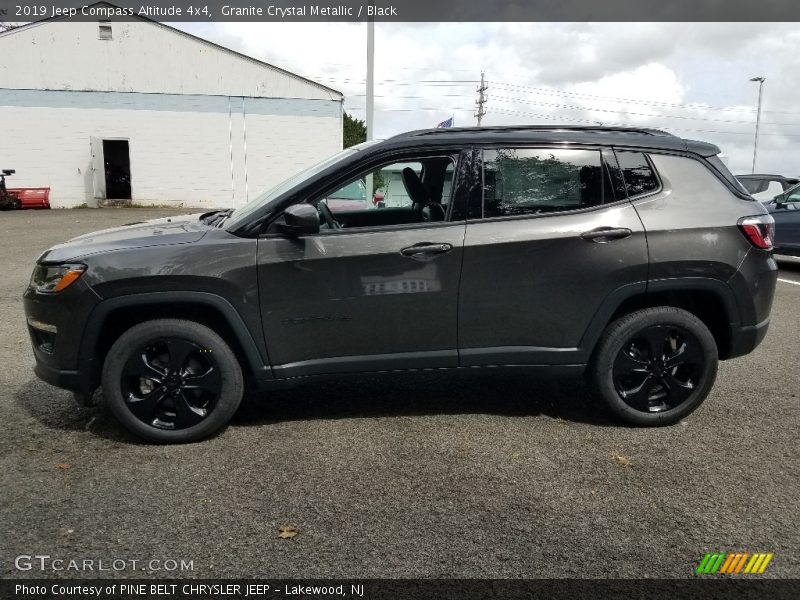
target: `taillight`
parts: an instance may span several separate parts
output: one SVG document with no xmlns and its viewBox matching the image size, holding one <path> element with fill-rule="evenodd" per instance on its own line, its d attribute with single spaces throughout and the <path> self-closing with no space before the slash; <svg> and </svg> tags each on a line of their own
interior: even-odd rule
<svg viewBox="0 0 800 600">
<path fill-rule="evenodd" d="M 771 215 L 761 215 L 759 216 L 744 217 L 738 221 L 738 226 L 754 247 L 770 251 L 773 247 L 775 221 Z"/>
</svg>

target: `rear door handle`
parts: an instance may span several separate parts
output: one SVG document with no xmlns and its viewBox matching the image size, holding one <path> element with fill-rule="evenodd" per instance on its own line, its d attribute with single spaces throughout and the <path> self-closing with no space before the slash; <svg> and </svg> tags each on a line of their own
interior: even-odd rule
<svg viewBox="0 0 800 600">
<path fill-rule="evenodd" d="M 446 243 L 422 243 L 404 248 L 400 251 L 402 255 L 406 256 L 429 255 L 443 254 L 452 250 L 453 245 Z"/>
<path fill-rule="evenodd" d="M 592 241 L 596 243 L 607 243 L 611 241 L 627 238 L 632 235 L 632 231 L 627 228 L 617 228 L 601 227 L 582 233 L 580 237 L 587 241 Z"/>
</svg>

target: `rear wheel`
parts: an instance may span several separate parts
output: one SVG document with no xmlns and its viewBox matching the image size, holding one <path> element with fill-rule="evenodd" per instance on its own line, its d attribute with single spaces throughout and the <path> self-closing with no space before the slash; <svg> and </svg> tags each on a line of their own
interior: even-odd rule
<svg viewBox="0 0 800 600">
<path fill-rule="evenodd" d="M 639 426 L 653 426 L 673 424 L 694 411 L 708 395 L 715 380 L 718 363 L 716 343 L 708 328 L 694 315 L 682 309 L 664 306 L 640 310 L 613 322 L 603 334 L 587 373 L 590 385 L 596 396 L 603 400 L 613 413 L 627 423 Z"/>
<path fill-rule="evenodd" d="M 103 390 L 109 409 L 127 429 L 147 440 L 164 443 L 190 442 L 204 438 L 226 425 L 239 406 L 243 392 L 243 380 L 240 366 L 234 354 L 222 338 L 206 326 L 191 321 L 163 319 L 140 323 L 126 332 L 111 346 L 103 368 Z"/>
</svg>

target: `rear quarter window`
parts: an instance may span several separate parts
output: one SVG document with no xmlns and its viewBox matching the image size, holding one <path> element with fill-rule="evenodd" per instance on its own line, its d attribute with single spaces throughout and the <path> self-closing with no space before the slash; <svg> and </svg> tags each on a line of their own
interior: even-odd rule
<svg viewBox="0 0 800 600">
<path fill-rule="evenodd" d="M 747 183 L 739 181 L 730 171 L 720 158 L 715 155 L 706 159 L 711 166 L 729 183 L 739 192 L 743 192 L 747 194 L 751 194 L 764 191 L 767 186 L 767 182 L 763 180 L 752 180 L 755 189 L 750 189 Z"/>
<path fill-rule="evenodd" d="M 660 188 L 660 183 L 656 174 L 645 154 L 641 152 L 623 151 L 616 151 L 617 158 L 627 192 L 628 197 L 634 197 L 655 192 Z"/>
</svg>

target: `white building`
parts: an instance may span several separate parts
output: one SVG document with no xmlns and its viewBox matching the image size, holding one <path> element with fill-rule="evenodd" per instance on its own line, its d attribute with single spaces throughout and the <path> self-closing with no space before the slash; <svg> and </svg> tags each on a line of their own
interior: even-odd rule
<svg viewBox="0 0 800 600">
<path fill-rule="evenodd" d="M 18 171 L 8 182 L 9 187 L 49 187 L 52 207 L 68 207 L 128 196 L 134 203 L 177 204 L 200 207 L 239 207 L 290 175 L 342 149 L 342 94 L 325 86 L 154 21 L 143 19 L 130 22 L 69 22 L 57 19 L 36 23 L 0 34 L 0 101 L 0 167 Z"/>
</svg>

